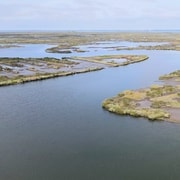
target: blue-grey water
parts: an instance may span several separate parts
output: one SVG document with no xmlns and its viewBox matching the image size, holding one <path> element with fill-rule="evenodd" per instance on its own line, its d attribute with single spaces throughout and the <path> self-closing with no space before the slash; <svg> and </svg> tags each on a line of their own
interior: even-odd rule
<svg viewBox="0 0 180 180">
<path fill-rule="evenodd" d="M 80 48 L 81 50 L 85 50 L 87 52 L 80 53 L 72 50 L 73 53 L 69 54 L 70 53 L 65 54 L 67 53 L 47 53 L 46 54 L 45 49 L 56 46 L 56 45 L 35 44 L 20 44 L 19 47 L 9 48 L 0 48 L 0 57 L 20 57 L 24 58 L 35 57 L 33 58 L 40 57 L 52 57 L 59 58 L 73 56 L 95 56 L 102 55 L 107 54 L 105 55 L 117 54 L 121 54 L 122 52 L 124 53 L 125 51 L 117 51 L 115 47 L 136 47 L 140 45 L 146 46 L 153 45 L 157 45 L 164 44 L 164 43 L 144 42 L 138 43 L 140 42 L 136 42 L 120 41 L 122 42 L 116 41 L 106 41 L 102 42 L 97 42 L 97 44 L 91 44 L 79 46 L 74 46 Z M 129 50 L 125 52 L 128 53 L 129 55 Z"/>
<path fill-rule="evenodd" d="M 108 51 L 102 50 L 106 53 L 129 54 L 148 54 L 149 60 L 139 63 L 117 68 L 108 68 L 100 71 L 59 78 L 0 88 L 0 179 L 5 180 L 153 180 L 176 180 L 180 178 L 180 125 L 166 122 L 152 122 L 142 118 L 134 118 L 127 116 L 120 116 L 109 113 L 101 108 L 101 104 L 102 100 L 108 97 L 113 96 L 120 91 L 127 89 L 136 89 L 148 86 L 156 81 L 160 75 L 179 69 L 180 65 L 180 53 L 176 51 Z M 37 57 L 39 52 L 39 57 L 48 56 L 60 57 L 60 54 L 46 54 L 43 50 L 46 46 L 36 45 L 40 48 L 31 48 L 25 53 L 21 52 L 23 57 Z M 9 49 L 0 50 L 0 56 L 4 56 L 6 51 L 15 51 L 13 47 Z M 16 50 L 17 54 L 9 53 L 9 56 L 20 56 Z"/>
</svg>

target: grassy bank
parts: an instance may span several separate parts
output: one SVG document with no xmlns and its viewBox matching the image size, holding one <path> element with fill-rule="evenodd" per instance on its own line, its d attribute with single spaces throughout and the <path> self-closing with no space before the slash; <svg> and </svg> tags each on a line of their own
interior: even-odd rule
<svg viewBox="0 0 180 180">
<path fill-rule="evenodd" d="M 66 72 L 50 73 L 37 73 L 33 75 L 27 75 L 29 76 L 21 75 L 20 75 L 12 77 L 8 77 L 0 76 L 0 86 L 14 85 L 17 84 L 25 83 L 34 81 L 38 81 L 52 78 L 66 76 L 82 73 L 95 71 L 103 69 L 101 68 L 87 68 L 89 69 L 84 69 L 77 71 Z"/>
<path fill-rule="evenodd" d="M 103 69 L 101 67 L 91 66 L 78 68 L 80 64 L 79 62 L 74 61 L 66 59 L 61 59 L 51 58 L 45 57 L 47 58 L 0 58 L 0 86 L 12 85 L 22 83 L 47 79 L 56 77 L 65 76 L 93 71 L 99 70 Z"/>
<path fill-rule="evenodd" d="M 46 57 L 44 58 L 9 58 L 5 57 L 0 59 L 0 86 L 4 86 L 28 82 L 33 81 L 42 80 L 57 77 L 70 75 L 87 72 L 100 70 L 107 66 L 114 67 L 122 65 L 127 65 L 133 63 L 140 62 L 149 58 L 144 55 L 112 55 L 110 56 L 102 56 L 88 57 L 80 58 L 82 57 L 67 58 L 63 58 L 59 59 Z M 125 59 L 125 61 L 121 63 L 115 62 L 115 58 L 117 62 L 120 59 Z"/>
<path fill-rule="evenodd" d="M 144 89 L 133 91 L 128 90 L 118 94 L 117 96 L 107 99 L 102 102 L 102 107 L 111 112 L 122 115 L 128 115 L 136 117 L 143 117 L 147 118 L 151 120 L 164 120 L 174 122 L 180 122 L 180 118 L 179 114 L 180 108 L 180 81 L 176 80 L 180 78 L 180 74 L 179 71 L 177 71 L 166 75 L 162 76 L 159 78 L 164 80 L 168 79 L 168 82 L 166 80 L 166 84 L 162 85 L 153 85 L 147 89 Z M 173 84 L 172 83 L 172 81 L 174 85 L 169 85 L 168 83 Z"/>
</svg>

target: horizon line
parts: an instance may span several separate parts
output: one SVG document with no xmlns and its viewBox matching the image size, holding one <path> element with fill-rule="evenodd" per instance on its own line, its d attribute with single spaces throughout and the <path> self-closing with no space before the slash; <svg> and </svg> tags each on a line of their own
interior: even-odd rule
<svg viewBox="0 0 180 180">
<path fill-rule="evenodd" d="M 120 32 L 164 32 L 164 33 L 166 32 L 177 33 L 175 32 L 179 33 L 180 31 L 180 29 L 143 29 L 145 30 L 141 29 L 132 29 L 134 30 L 126 29 L 127 30 L 117 29 L 108 30 L 106 29 L 102 30 L 98 29 L 88 29 L 90 30 L 86 29 L 87 30 L 83 29 L 77 29 L 67 30 L 51 29 L 44 29 L 46 30 L 38 29 L 16 29 L 12 30 L 0 30 L 0 33 L 37 33 L 35 32 L 40 33 L 46 33 L 50 32 L 49 33 L 53 32 L 55 33 L 62 32 L 60 33 L 70 32 L 68 33 L 73 32 L 85 32 L 83 33 L 87 32 L 91 33 L 92 32 L 101 33 L 105 32 L 103 33 L 113 32 L 111 33 Z"/>
</svg>

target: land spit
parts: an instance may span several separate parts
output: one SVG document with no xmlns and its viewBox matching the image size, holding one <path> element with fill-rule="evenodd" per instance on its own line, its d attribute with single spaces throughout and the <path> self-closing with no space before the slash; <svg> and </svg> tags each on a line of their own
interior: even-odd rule
<svg viewBox="0 0 180 180">
<path fill-rule="evenodd" d="M 144 55 L 101 55 L 103 56 L 99 56 L 83 57 L 72 57 L 71 59 L 82 61 L 91 62 L 101 64 L 107 66 L 113 67 L 124 66 L 129 64 L 136 63 L 147 60 L 148 58 L 148 56 Z"/>
<path fill-rule="evenodd" d="M 150 120 L 162 120 L 172 122 L 180 123 L 180 70 L 171 73 L 160 77 L 159 79 L 165 83 L 162 85 L 153 85 L 147 89 L 133 90 L 135 91 L 127 90 L 125 91 L 120 93 L 114 97 L 106 99 L 102 102 L 102 107 L 111 112 L 122 115 L 128 115 L 136 117 L 144 117 L 149 119 Z"/>
<path fill-rule="evenodd" d="M 3 86 L 16 84 L 34 81 L 47 79 L 56 77 L 65 76 L 76 74 L 100 70 L 106 67 L 114 67 L 139 62 L 148 59 L 148 57 L 144 55 L 113 55 L 109 56 L 100 56 L 81 58 L 80 57 L 66 58 L 59 59 L 46 57 L 44 58 L 9 58 L 5 57 L 0 59 L 0 86 Z M 125 59 L 124 62 L 117 63 L 117 59 Z M 104 62 L 103 59 L 110 59 L 110 62 Z M 116 62 L 112 61 L 112 59 L 116 59 Z"/>
</svg>

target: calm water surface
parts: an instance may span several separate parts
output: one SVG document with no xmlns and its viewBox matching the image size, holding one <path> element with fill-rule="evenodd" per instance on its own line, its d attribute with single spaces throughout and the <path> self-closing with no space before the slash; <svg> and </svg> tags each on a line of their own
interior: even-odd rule
<svg viewBox="0 0 180 180">
<path fill-rule="evenodd" d="M 101 103 L 103 99 L 114 95 L 120 91 L 127 89 L 135 89 L 145 87 L 153 83 L 157 80 L 159 75 L 179 69 L 180 65 L 180 53 L 173 51 L 119 51 L 118 54 L 146 54 L 150 57 L 148 61 L 123 67 L 115 68 L 108 68 L 101 71 L 42 81 L 0 88 L 0 160 L 1 164 L 0 169 L 0 179 L 5 180 L 153 180 L 176 180 L 180 178 L 180 125 L 164 122 L 152 122 L 142 118 L 134 118 L 126 116 L 117 116 L 106 111 L 101 108 Z M 31 52 L 33 57 L 38 54 Z M 113 51 L 107 51 L 109 52 L 118 53 Z"/>
</svg>

